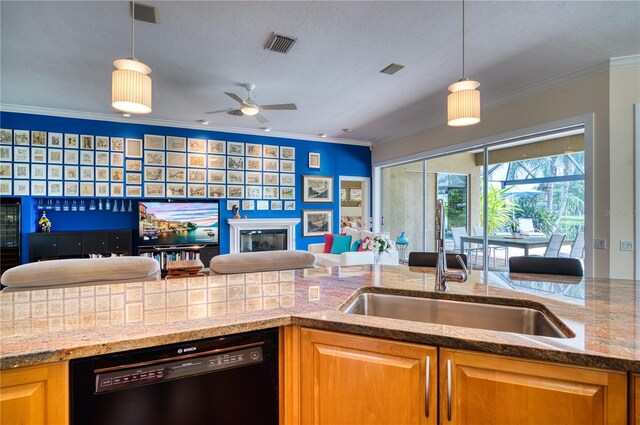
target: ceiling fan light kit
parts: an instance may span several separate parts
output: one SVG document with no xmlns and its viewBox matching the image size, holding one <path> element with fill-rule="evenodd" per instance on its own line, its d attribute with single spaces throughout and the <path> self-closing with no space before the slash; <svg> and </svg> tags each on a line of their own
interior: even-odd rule
<svg viewBox="0 0 640 425">
<path fill-rule="evenodd" d="M 135 2 L 132 2 L 132 55 L 128 58 L 118 59 L 113 62 L 115 69 L 112 73 L 112 107 L 124 113 L 139 114 L 146 114 L 152 112 L 152 81 L 149 76 L 152 68 L 134 58 L 134 50 Z"/>
<path fill-rule="evenodd" d="M 465 44 L 464 29 L 465 25 L 464 4 L 464 0 L 462 0 L 462 72 L 463 78 L 457 82 L 450 85 L 447 89 L 451 92 L 447 98 L 447 125 L 457 127 L 472 125 L 476 124 L 480 122 L 481 102 L 479 89 L 477 90 L 480 84 L 476 81 L 468 79 L 464 77 L 465 71 L 464 62 Z"/>
</svg>

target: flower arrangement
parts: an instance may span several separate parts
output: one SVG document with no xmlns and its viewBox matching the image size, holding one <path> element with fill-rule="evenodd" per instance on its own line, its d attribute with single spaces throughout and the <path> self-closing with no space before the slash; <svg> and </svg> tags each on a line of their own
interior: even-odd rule
<svg viewBox="0 0 640 425">
<path fill-rule="evenodd" d="M 46 216 L 46 212 L 43 211 L 42 216 L 39 220 L 38 223 L 41 227 L 42 232 L 50 232 L 51 228 L 51 222 Z"/>
<path fill-rule="evenodd" d="M 509 229 L 513 235 L 518 234 L 520 230 L 519 227 L 519 223 L 516 221 L 511 221 L 509 225 Z"/>
<path fill-rule="evenodd" d="M 389 251 L 391 245 L 391 241 L 383 236 L 378 234 L 372 239 L 367 240 L 363 245 L 363 251 L 372 251 L 376 254 L 381 254 Z"/>
</svg>

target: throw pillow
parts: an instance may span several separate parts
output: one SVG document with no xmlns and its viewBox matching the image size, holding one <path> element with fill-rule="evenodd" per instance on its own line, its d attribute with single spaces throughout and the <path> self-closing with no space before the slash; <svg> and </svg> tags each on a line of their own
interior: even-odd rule
<svg viewBox="0 0 640 425">
<path fill-rule="evenodd" d="M 351 245 L 351 235 L 334 235 L 332 247 L 330 253 L 333 254 L 341 254 L 344 252 L 349 252 Z"/>
<path fill-rule="evenodd" d="M 358 249 L 359 252 L 363 252 L 364 251 L 364 247 L 366 244 L 370 239 L 369 237 L 365 237 L 362 241 L 359 248 Z"/>
<path fill-rule="evenodd" d="M 358 239 L 361 239 L 360 234 L 360 230 L 357 230 L 347 226 L 345 226 L 342 230 L 342 234 L 351 235 L 352 237 L 352 241 L 354 241 Z"/>
<path fill-rule="evenodd" d="M 358 239 L 353 242 L 351 246 L 351 252 L 356 252 L 359 250 L 361 243 L 362 245 L 362 240 L 360 239 Z"/>
<path fill-rule="evenodd" d="M 325 237 L 324 251 L 322 252 L 327 253 L 331 253 L 331 249 L 333 244 L 334 236 L 336 236 L 336 235 L 329 233 L 325 233 L 324 237 Z M 341 233 L 338 235 L 345 235 L 345 233 Z"/>
</svg>

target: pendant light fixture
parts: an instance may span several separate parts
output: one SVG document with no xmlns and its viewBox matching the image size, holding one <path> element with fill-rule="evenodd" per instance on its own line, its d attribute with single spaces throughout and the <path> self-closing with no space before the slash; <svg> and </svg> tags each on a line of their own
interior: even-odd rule
<svg viewBox="0 0 640 425">
<path fill-rule="evenodd" d="M 480 92 L 476 89 L 480 86 L 479 82 L 465 78 L 465 63 L 464 59 L 465 51 L 465 13 L 464 0 L 462 0 L 462 79 L 455 83 L 451 84 L 447 89 L 451 92 L 447 97 L 448 119 L 447 125 L 452 126 L 465 126 L 477 124 L 480 120 Z"/>
<path fill-rule="evenodd" d="M 131 43 L 131 57 L 127 58 L 118 59 L 113 62 L 115 69 L 112 74 L 112 107 L 124 113 L 139 114 L 146 114 L 152 112 L 152 81 L 148 74 L 151 74 L 151 68 L 136 59 L 134 54 L 135 52 L 134 36 L 135 32 L 135 1 L 131 1 L 132 26 Z"/>
</svg>

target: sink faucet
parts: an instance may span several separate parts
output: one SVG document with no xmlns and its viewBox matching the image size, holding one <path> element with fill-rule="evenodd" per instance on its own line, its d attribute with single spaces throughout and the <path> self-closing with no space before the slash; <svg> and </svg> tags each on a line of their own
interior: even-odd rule
<svg viewBox="0 0 640 425">
<path fill-rule="evenodd" d="M 435 283 L 435 291 L 440 292 L 447 292 L 447 281 L 464 282 L 467 280 L 468 275 L 466 266 L 460 255 L 456 255 L 456 259 L 463 269 L 460 271 L 448 271 L 447 264 L 446 255 L 444 247 L 444 209 L 442 200 L 438 198 L 436 205 L 436 211 L 435 230 L 437 250 L 436 276 Z"/>
</svg>

